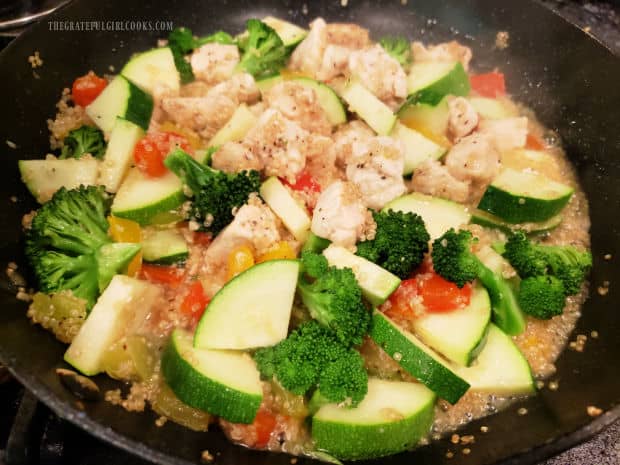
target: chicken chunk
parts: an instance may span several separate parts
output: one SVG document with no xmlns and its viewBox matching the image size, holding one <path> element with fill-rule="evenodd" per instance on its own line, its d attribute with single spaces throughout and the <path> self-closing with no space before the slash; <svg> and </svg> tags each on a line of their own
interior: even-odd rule
<svg viewBox="0 0 620 465">
<path fill-rule="evenodd" d="M 370 35 L 368 29 L 362 27 L 356 24 L 350 23 L 331 23 L 326 25 L 327 43 L 352 49 L 359 49 L 367 47 L 370 43 Z"/>
<path fill-rule="evenodd" d="M 387 102 L 396 99 L 404 99 L 407 95 L 407 76 L 397 60 L 391 57 L 379 44 L 366 49 L 355 51 L 350 55 L 348 64 L 350 73 L 357 78 L 375 95 L 382 101 Z"/>
<path fill-rule="evenodd" d="M 404 193 L 406 189 L 403 179 L 404 157 L 402 144 L 389 137 L 373 137 L 369 142 L 353 142 L 353 153 L 346 170 L 347 179 L 357 185 L 361 193 L 366 206 L 375 210 L 380 210 L 390 201 Z"/>
<path fill-rule="evenodd" d="M 226 95 L 238 103 L 246 103 L 251 104 L 257 102 L 260 97 L 260 92 L 252 75 L 245 73 L 237 73 L 230 78 L 218 84 L 210 89 L 208 95 L 215 94 L 221 94 Z"/>
<path fill-rule="evenodd" d="M 248 147 L 241 143 L 237 142 L 225 142 L 213 155 L 211 164 L 213 168 L 230 173 L 236 173 L 245 170 L 262 170 L 263 166 L 262 162 Z"/>
<path fill-rule="evenodd" d="M 462 181 L 452 176 L 446 167 L 436 160 L 427 160 L 418 166 L 414 173 L 411 184 L 414 191 L 451 200 L 462 203 L 468 201 L 470 186 L 470 182 Z"/>
<path fill-rule="evenodd" d="M 331 138 L 314 134 L 310 134 L 307 140 L 307 150 L 305 171 L 322 187 L 328 186 L 335 181 L 341 179 L 341 175 L 335 164 L 335 154 L 330 149 L 332 142 Z M 298 192 L 307 206 L 314 209 L 320 193 L 312 189 L 306 189 Z"/>
<path fill-rule="evenodd" d="M 465 69 L 468 70 L 470 61 L 472 57 L 472 52 L 470 48 L 462 45 L 455 41 L 452 41 L 426 47 L 423 43 L 417 41 L 412 43 L 411 48 L 414 62 L 447 62 L 460 61 Z"/>
<path fill-rule="evenodd" d="M 369 230 L 376 228 L 370 212 L 363 203 L 361 194 L 355 184 L 349 182 L 337 181 L 324 190 L 319 197 L 313 213 L 311 228 L 312 232 L 318 236 L 329 239 L 334 244 L 352 248 L 359 239 L 365 238 Z"/>
<path fill-rule="evenodd" d="M 161 106 L 169 119 L 182 127 L 186 127 L 195 131 L 204 139 L 208 140 L 229 120 L 238 105 L 238 103 L 226 95 L 209 93 L 206 97 L 185 97 L 163 98 Z"/>
<path fill-rule="evenodd" d="M 306 163 L 306 156 L 309 133 L 302 128 L 296 123 L 286 118 L 276 109 L 267 109 L 259 118 L 256 125 L 248 132 L 243 142 L 261 161 L 267 176 L 282 176 L 291 182 L 295 182 L 296 177 L 303 169 Z"/>
<path fill-rule="evenodd" d="M 492 120 L 484 120 L 480 122 L 479 129 L 480 133 L 488 135 L 493 141 L 498 150 L 501 152 L 524 147 L 526 143 L 528 131 L 528 119 L 525 117 L 508 118 Z"/>
<path fill-rule="evenodd" d="M 341 126 L 333 135 L 333 143 L 330 150 L 333 154 L 336 163 L 340 168 L 345 169 L 352 155 L 352 151 L 353 143 L 358 142 L 366 142 L 375 136 L 373 130 L 363 122 L 359 120 L 354 120 Z"/>
<path fill-rule="evenodd" d="M 327 45 L 327 26 L 325 22 L 322 18 L 316 18 L 310 25 L 310 29 L 308 34 L 305 38 L 297 47 L 292 54 L 289 63 L 290 69 L 301 71 L 309 74 L 315 76 L 321 67 L 324 52 Z"/>
<path fill-rule="evenodd" d="M 264 97 L 266 104 L 271 107 L 276 109 L 287 118 L 297 123 L 304 129 L 312 133 L 316 133 L 327 136 L 331 134 L 331 124 L 328 119 L 325 112 L 319 102 L 316 92 L 312 89 L 292 81 L 280 83 L 274 86 Z"/>
<path fill-rule="evenodd" d="M 318 18 L 310 24 L 310 32 L 294 51 L 289 62 L 289 68 L 304 72 L 317 79 L 324 81 L 328 81 L 346 73 L 348 68 L 349 57 L 352 51 L 368 46 L 370 42 L 368 31 L 356 25 L 340 23 L 326 24 L 322 18 Z"/>
<path fill-rule="evenodd" d="M 194 74 L 196 78 L 209 84 L 216 84 L 229 78 L 233 75 L 234 70 L 240 59 L 238 48 L 236 45 L 228 45 L 216 43 L 207 43 L 193 52 L 190 61 Z"/>
<path fill-rule="evenodd" d="M 475 133 L 464 138 L 452 147 L 445 158 L 445 165 L 451 175 L 461 181 L 470 182 L 479 185 L 487 185 L 498 174 L 500 166 L 500 156 L 491 138 L 486 134 Z"/>
<path fill-rule="evenodd" d="M 239 208 L 232 222 L 218 234 L 208 248 L 205 254 L 205 261 L 216 264 L 223 264 L 232 250 L 242 244 L 251 244 L 258 256 L 273 247 L 281 238 L 279 221 L 269 207 L 264 204 L 257 196 L 252 195 L 246 204 Z"/>
<path fill-rule="evenodd" d="M 462 97 L 455 97 L 457 98 L 452 98 L 448 101 L 449 117 L 448 129 L 455 142 L 466 136 L 472 133 L 479 123 L 479 115 L 475 109 L 468 100 Z"/>
<path fill-rule="evenodd" d="M 230 118 L 239 104 L 246 102 L 250 103 L 258 99 L 259 92 L 253 77 L 248 74 L 241 73 L 235 75 L 230 79 L 212 87 L 204 97 L 176 97 L 162 98 L 161 107 L 169 119 L 183 127 L 189 128 L 195 131 L 204 139 L 210 139 Z"/>
<path fill-rule="evenodd" d="M 348 67 L 349 57 L 352 51 L 352 49 L 338 45 L 328 44 L 323 54 L 320 66 L 315 75 L 316 79 L 324 81 L 330 81 L 339 76 L 346 74 Z"/>
</svg>

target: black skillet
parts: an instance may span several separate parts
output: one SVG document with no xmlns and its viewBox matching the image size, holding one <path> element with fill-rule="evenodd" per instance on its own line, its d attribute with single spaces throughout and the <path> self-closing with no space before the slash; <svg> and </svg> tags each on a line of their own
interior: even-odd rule
<svg viewBox="0 0 620 465">
<path fill-rule="evenodd" d="M 177 26 L 186 25 L 199 34 L 221 29 L 234 32 L 242 30 L 246 19 L 271 14 L 305 24 L 318 14 L 330 21 L 353 21 L 368 27 L 376 37 L 400 34 L 430 42 L 457 39 L 474 48 L 474 67 L 482 72 L 498 67 L 507 74 L 508 88 L 516 99 L 532 107 L 545 125 L 558 131 L 590 200 L 594 265 L 591 294 L 574 334 L 588 334 L 595 329 L 601 337 L 589 340 L 584 353 L 567 350 L 558 361 L 559 391 L 546 390 L 495 415 L 468 425 L 462 432 L 477 435 L 469 456 L 445 439 L 413 451 L 373 462 L 385 464 L 445 464 L 535 463 L 587 438 L 620 416 L 620 377 L 617 370 L 620 357 L 620 315 L 614 303 L 620 231 L 620 61 L 588 36 L 536 4 L 524 2 L 421 0 L 402 5 L 400 0 L 350 1 L 346 8 L 337 0 L 300 2 L 271 0 L 204 2 L 164 0 L 147 1 L 109 0 L 101 2 L 78 1 L 56 13 L 50 21 L 102 21 L 98 27 L 109 29 L 110 21 L 134 20 L 143 32 L 96 31 L 91 23 L 88 31 L 59 31 L 71 27 L 71 23 L 40 23 L 22 35 L 0 55 L 0 143 L 6 162 L 0 178 L 3 187 L 0 199 L 0 266 L 15 260 L 23 270 L 20 216 L 35 206 L 19 180 L 16 159 L 41 157 L 49 147 L 45 119 L 53 116 L 60 90 L 91 68 L 100 74 L 123 64 L 131 53 L 151 47 L 167 32 L 143 29 L 157 26 L 156 21 L 170 21 Z M 77 408 L 75 400 L 61 385 L 53 370 L 61 366 L 64 347 L 43 330 L 30 325 L 25 318 L 25 303 L 15 300 L 15 291 L 2 272 L 0 280 L 0 360 L 10 367 L 15 376 L 56 412 L 102 439 L 155 462 L 182 464 L 199 461 L 201 451 L 207 448 L 221 465 L 288 465 L 291 457 L 248 450 L 229 443 L 215 427 L 209 434 L 194 433 L 169 422 L 161 428 L 155 426 L 153 413 L 132 414 L 104 402 L 86 403 L 84 412 Z M 510 32 L 510 46 L 505 51 L 494 48 L 495 36 L 500 29 Z M 45 65 L 33 71 L 26 58 L 38 49 Z M 607 412 L 594 420 L 585 411 L 592 404 Z M 609 295 L 601 296 L 595 290 L 605 280 L 612 281 Z M 96 379 L 104 390 L 118 386 L 114 382 L 103 377 Z M 452 460 L 444 456 L 449 449 L 457 452 Z M 479 433 L 481 424 L 490 427 L 487 434 Z M 527 408 L 527 415 L 517 415 L 518 408 Z M 7 140 L 18 145 L 14 150 L 5 144 Z M 300 459 L 298 463 L 311 463 L 310 459 Z M 602 259 L 609 252 L 613 259 Z"/>
</svg>

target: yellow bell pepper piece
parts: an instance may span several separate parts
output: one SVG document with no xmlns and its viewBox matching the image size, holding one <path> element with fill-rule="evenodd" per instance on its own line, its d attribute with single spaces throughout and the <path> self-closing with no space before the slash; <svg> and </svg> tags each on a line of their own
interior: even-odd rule
<svg viewBox="0 0 620 465">
<path fill-rule="evenodd" d="M 257 263 L 261 263 L 269 260 L 288 259 L 295 259 L 296 255 L 294 251 L 290 245 L 287 241 L 280 241 L 272 248 L 268 251 L 261 255 L 257 259 Z"/>
<path fill-rule="evenodd" d="M 108 219 L 109 227 L 109 234 L 115 242 L 138 243 L 142 242 L 142 232 L 139 224 L 133 221 L 113 216 L 109 216 Z M 140 252 L 132 259 L 127 268 L 126 274 L 131 277 L 137 276 L 142 264 L 142 253 Z"/>
<path fill-rule="evenodd" d="M 252 248 L 248 245 L 241 245 L 234 248 L 230 253 L 228 257 L 228 261 L 227 280 L 229 280 L 251 267 L 255 264 L 254 256 Z"/>
</svg>

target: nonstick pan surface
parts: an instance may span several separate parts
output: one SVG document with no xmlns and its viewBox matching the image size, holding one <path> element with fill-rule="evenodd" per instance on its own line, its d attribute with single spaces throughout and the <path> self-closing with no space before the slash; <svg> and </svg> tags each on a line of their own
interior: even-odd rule
<svg viewBox="0 0 620 465">
<path fill-rule="evenodd" d="M 171 21 L 176 26 L 188 26 L 200 35 L 220 29 L 238 33 L 248 18 L 274 15 L 302 24 L 319 15 L 330 21 L 356 22 L 368 27 L 376 38 L 386 34 L 401 35 L 432 43 L 456 38 L 474 49 L 474 69 L 484 72 L 499 67 L 507 76 L 508 89 L 518 101 L 532 107 L 542 122 L 559 134 L 591 203 L 593 268 L 590 295 L 574 334 L 600 333 L 598 339 L 589 339 L 584 353 L 566 350 L 558 361 L 559 390 L 546 390 L 499 413 L 469 424 L 459 433 L 477 435 L 469 456 L 445 439 L 406 453 L 371 462 L 385 464 L 532 464 L 584 440 L 620 416 L 620 377 L 617 370 L 620 357 L 620 322 L 615 285 L 619 277 L 617 261 L 620 251 L 620 61 L 586 34 L 533 2 L 499 2 L 492 0 L 410 0 L 405 6 L 399 0 L 349 1 L 345 8 L 338 0 L 305 2 L 264 0 L 194 2 L 190 0 L 154 0 L 150 1 L 110 0 L 95 3 L 78 0 L 56 13 L 49 21 L 63 21 L 63 26 L 45 21 L 28 30 L 0 54 L 0 145 L 5 167 L 0 173 L 0 265 L 14 261 L 25 271 L 20 217 L 36 206 L 20 181 L 16 161 L 23 158 L 41 158 L 49 148 L 46 118 L 53 118 L 61 89 L 92 68 L 99 75 L 120 67 L 132 53 L 155 46 L 156 40 L 167 35 L 167 31 L 107 31 L 106 21 L 141 20 L 143 30 L 158 21 Z M 170 422 L 157 428 L 154 413 L 132 414 L 105 402 L 85 403 L 83 411 L 59 382 L 54 369 L 62 366 L 63 345 L 39 327 L 31 325 L 25 317 L 26 304 L 15 299 L 15 290 L 3 273 L 0 279 L 0 361 L 8 365 L 16 377 L 55 412 L 110 443 L 157 463 L 183 464 L 199 462 L 201 451 L 208 449 L 220 465 L 289 465 L 290 456 L 253 451 L 230 444 L 215 427 L 208 433 L 194 433 Z M 497 31 L 509 32 L 509 46 L 505 51 L 494 46 Z M 26 57 L 38 50 L 45 64 L 33 71 Z M 103 376 L 96 379 L 103 391 L 120 385 Z M 585 411 L 592 404 L 607 412 L 593 420 Z M 80 21 L 93 21 L 89 30 L 65 30 Z M 601 297 L 595 289 L 605 281 L 611 281 L 609 294 Z M 456 451 L 455 458 L 446 459 L 446 450 Z M 488 426 L 489 433 L 480 434 L 480 425 Z M 527 415 L 517 415 L 518 408 L 527 408 Z M 298 464 L 313 463 L 310 459 L 299 459 Z M 14 142 L 17 148 L 10 148 L 6 141 Z"/>
</svg>

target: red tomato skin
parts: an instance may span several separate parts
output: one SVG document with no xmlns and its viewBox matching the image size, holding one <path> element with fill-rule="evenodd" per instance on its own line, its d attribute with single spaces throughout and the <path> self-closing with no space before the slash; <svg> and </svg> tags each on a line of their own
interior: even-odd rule
<svg viewBox="0 0 620 465">
<path fill-rule="evenodd" d="M 268 443 L 272 433 L 276 426 L 276 416 L 268 410 L 261 408 L 258 412 L 254 420 L 253 424 L 256 430 L 256 441 L 255 446 L 260 448 L 265 447 Z"/>
<path fill-rule="evenodd" d="M 171 150 L 178 147 L 189 153 L 193 153 L 191 146 L 185 137 L 173 132 L 152 132 L 139 140 L 134 149 L 134 161 L 137 167 L 145 174 L 152 177 L 160 177 L 169 172 L 164 164 L 165 158 Z"/>
<path fill-rule="evenodd" d="M 472 89 L 482 97 L 495 98 L 505 95 L 506 91 L 505 82 L 505 77 L 503 73 L 496 72 L 484 73 L 486 74 L 470 75 L 470 82 Z"/>
<path fill-rule="evenodd" d="M 187 293 L 180 307 L 181 312 L 190 317 L 192 326 L 196 325 L 202 316 L 209 302 L 209 300 L 204 293 L 203 287 L 200 281 L 196 280 L 190 285 Z"/>
<path fill-rule="evenodd" d="M 76 78 L 72 86 L 72 98 L 75 104 L 83 107 L 87 106 L 95 100 L 108 84 L 106 80 L 97 76 L 94 72 L 90 72 L 83 76 Z"/>
<path fill-rule="evenodd" d="M 184 270 L 174 266 L 167 266 L 143 264 L 139 274 L 140 278 L 159 284 L 167 284 L 174 288 L 179 286 L 184 278 Z"/>
</svg>

